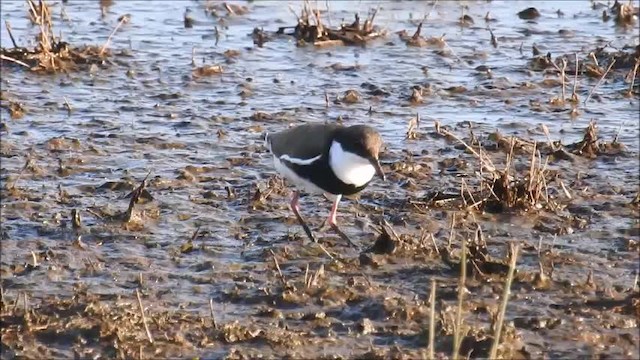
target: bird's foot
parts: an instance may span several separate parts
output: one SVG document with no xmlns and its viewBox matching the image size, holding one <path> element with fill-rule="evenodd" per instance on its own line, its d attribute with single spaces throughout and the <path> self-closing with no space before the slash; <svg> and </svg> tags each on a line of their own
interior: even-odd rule
<svg viewBox="0 0 640 360">
<path fill-rule="evenodd" d="M 360 247 L 353 242 L 345 233 L 340 230 L 336 224 L 332 223 L 330 223 L 331 228 L 338 234 L 340 238 L 347 242 L 353 247 L 359 251 L 360 251 Z"/>
<path fill-rule="evenodd" d="M 327 230 L 327 229 L 331 227 L 328 225 L 328 221 L 325 219 L 322 223 L 322 224 L 313 230 L 316 232 L 323 232 Z"/>
<path fill-rule="evenodd" d="M 312 242 L 316 243 L 318 242 L 309 227 L 305 222 L 302 222 L 300 223 L 304 230 L 304 231 L 308 237 Z"/>
<path fill-rule="evenodd" d="M 319 243 L 309 228 L 306 223 L 301 223 L 302 226 L 306 234 L 312 242 L 316 244 L 330 259 L 335 260 L 335 258 L 323 245 Z"/>
</svg>

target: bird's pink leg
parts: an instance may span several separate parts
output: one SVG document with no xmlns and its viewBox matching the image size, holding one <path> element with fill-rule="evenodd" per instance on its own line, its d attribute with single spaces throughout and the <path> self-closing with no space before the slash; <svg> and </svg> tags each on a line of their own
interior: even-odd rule
<svg viewBox="0 0 640 360">
<path fill-rule="evenodd" d="M 357 249 L 360 248 L 355 244 L 354 244 L 346 234 L 339 229 L 336 218 L 338 205 L 341 199 L 341 195 L 337 195 L 333 203 L 330 213 L 326 222 L 341 238 Z"/>
<path fill-rule="evenodd" d="M 322 223 L 322 224 L 314 230 L 317 232 L 321 232 L 325 230 L 329 227 L 328 220 L 328 218 L 326 218 Z M 333 201 L 332 198 L 334 196 L 327 194 L 329 193 L 323 193 L 324 198 L 328 200 Z"/>
</svg>

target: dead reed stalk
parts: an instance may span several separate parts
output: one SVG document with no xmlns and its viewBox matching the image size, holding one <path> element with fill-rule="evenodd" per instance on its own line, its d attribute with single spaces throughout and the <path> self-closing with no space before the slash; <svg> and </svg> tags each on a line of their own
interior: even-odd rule
<svg viewBox="0 0 640 360">
<path fill-rule="evenodd" d="M 577 90 L 578 80 L 579 66 L 579 62 L 578 53 L 575 53 L 575 66 L 574 81 L 572 95 L 572 101 L 577 104 L 579 99 L 578 100 Z"/>
<path fill-rule="evenodd" d="M 105 51 L 107 48 L 113 36 L 116 32 L 121 26 L 123 23 L 128 22 L 129 18 L 129 17 L 125 15 L 120 18 L 120 20 L 116 26 L 112 31 L 104 44 L 101 48 L 99 52 L 99 56 L 102 56 Z"/>
<path fill-rule="evenodd" d="M 27 68 L 31 68 L 31 66 L 21 61 L 10 57 L 3 54 L 0 54 L 0 59 L 12 62 L 25 67 Z"/>
<path fill-rule="evenodd" d="M 501 206 L 505 208 L 534 208 L 539 206 L 542 199 L 546 200 L 549 204 L 549 199 L 546 195 L 548 191 L 546 179 L 548 175 L 547 167 L 548 163 L 548 156 L 543 164 L 541 158 L 541 154 L 537 149 L 537 143 L 534 142 L 529 166 L 529 170 L 527 174 L 519 177 L 518 174 L 512 175 L 511 173 L 514 165 L 513 160 L 515 156 L 513 142 L 516 139 L 512 139 L 512 146 L 507 156 L 507 163 L 505 170 L 493 172 L 493 177 L 488 185 L 491 194 L 485 200 Z M 540 159 L 536 161 L 536 156 Z"/>
<path fill-rule="evenodd" d="M 280 281 L 281 280 L 283 287 L 286 287 L 286 280 L 282 272 L 275 254 L 271 249 L 269 250 L 272 256 L 273 261 L 278 273 L 279 277 Z"/>
<path fill-rule="evenodd" d="M 632 74 L 631 77 L 629 89 L 627 93 L 628 97 L 632 95 L 632 91 L 635 84 L 635 80 L 638 69 L 640 65 L 640 59 L 639 57 L 636 61 L 634 66 L 630 74 Z"/>
<path fill-rule="evenodd" d="M 454 228 L 456 223 L 456 214 L 454 211 L 452 214 L 450 229 L 450 232 L 447 245 L 450 247 L 452 244 L 453 239 L 455 234 L 454 232 Z"/>
<path fill-rule="evenodd" d="M 130 193 L 131 199 L 128 206 L 127 210 L 124 215 L 124 223 L 130 222 L 133 218 L 134 213 L 133 212 L 135 205 L 139 200 L 141 196 L 147 185 L 147 180 L 151 172 L 149 172 L 145 177 L 137 188 Z"/>
<path fill-rule="evenodd" d="M 147 319 L 145 315 L 144 309 L 140 295 L 140 294 L 137 288 L 135 289 L 140 312 L 143 324 L 149 343 L 153 344 L 154 341 L 152 335 L 148 326 Z"/>
<path fill-rule="evenodd" d="M 467 258 L 466 254 L 467 250 L 466 242 L 466 238 L 462 239 L 460 266 L 460 275 L 458 287 L 458 299 L 455 326 L 453 345 L 452 359 L 458 359 L 463 337 L 462 325 L 463 325 L 462 317 L 464 297 L 466 290 L 465 283 L 466 285 L 466 274 L 467 270 L 466 268 Z"/>
<path fill-rule="evenodd" d="M 27 0 L 27 4 L 29 5 L 29 10 L 28 12 L 29 18 L 33 24 L 49 26 L 51 25 L 51 14 L 48 6 L 45 1 L 41 0 L 38 1 L 38 5 L 35 4 L 33 0 Z"/>
<path fill-rule="evenodd" d="M 10 24 L 8 20 L 5 20 L 5 25 L 7 32 L 8 33 L 14 47 L 14 48 L 18 48 L 17 42 L 16 41 L 12 33 L 12 29 Z"/>
<path fill-rule="evenodd" d="M 612 68 L 614 64 L 615 64 L 617 59 L 614 58 L 605 72 L 600 78 L 589 93 L 587 97 L 584 102 L 584 105 L 586 105 L 599 85 L 600 85 L 603 80 L 607 75 Z"/>
<path fill-rule="evenodd" d="M 216 329 L 218 328 L 217 323 L 215 317 L 213 305 L 213 299 L 211 298 L 209 298 L 209 302 L 210 314 L 212 322 L 213 328 Z"/>
<path fill-rule="evenodd" d="M 502 331 L 506 309 L 510 293 L 510 288 L 512 283 L 517 261 L 519 246 L 518 244 L 510 243 L 510 259 L 509 268 L 503 291 L 502 298 L 497 319 L 493 342 L 490 350 L 489 359 L 497 359 L 497 353 L 500 342 L 501 331 Z"/>
<path fill-rule="evenodd" d="M 561 77 L 562 85 L 561 98 L 562 104 L 564 104 L 566 99 L 566 79 L 565 74 L 567 66 L 567 62 L 565 58 L 563 56 L 562 60 Z"/>
<path fill-rule="evenodd" d="M 428 346 L 428 359 L 435 360 L 435 313 L 436 291 L 436 280 L 432 278 L 431 283 L 430 298 L 430 316 L 429 323 Z"/>
<path fill-rule="evenodd" d="M 439 121 L 435 121 L 434 125 L 437 133 L 450 137 L 454 139 L 460 143 L 475 156 L 478 158 L 485 169 L 490 172 L 494 172 L 496 169 L 491 160 L 482 156 L 479 152 L 474 149 L 464 141 L 454 134 L 448 131 L 442 127 Z"/>
</svg>

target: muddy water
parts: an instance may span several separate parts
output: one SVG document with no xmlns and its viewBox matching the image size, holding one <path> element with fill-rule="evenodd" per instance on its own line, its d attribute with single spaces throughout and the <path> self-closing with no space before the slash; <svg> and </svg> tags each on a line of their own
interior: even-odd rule
<svg viewBox="0 0 640 360">
<path fill-rule="evenodd" d="M 626 68 L 615 72 L 599 85 L 587 104 L 582 104 L 599 80 L 579 75 L 577 113 L 550 105 L 549 100 L 560 95 L 560 86 L 546 86 L 544 80 L 559 77 L 529 70 L 532 45 L 543 53 L 581 55 L 608 44 L 611 50 L 638 45 L 637 30 L 602 21 L 602 8 L 592 9 L 591 2 L 438 2 L 422 28 L 423 37 L 445 37 L 446 47 L 408 47 L 394 32 L 405 29 L 411 34 L 433 4 L 426 2 L 330 2 L 322 20 L 334 26 L 380 5 L 375 23 L 388 31 L 387 36 L 364 47 L 297 47 L 293 37 L 275 35 L 261 47 L 254 45 L 250 34 L 256 26 L 270 32 L 295 23 L 294 16 L 283 2 L 248 2 L 246 14 L 206 16 L 203 2 L 156 2 L 114 1 L 102 17 L 98 3 L 70 1 L 53 7 L 56 28 L 70 44 L 103 44 L 124 13 L 132 17 L 112 38 L 110 64 L 68 74 L 45 76 L 10 67 L 2 67 L 2 96 L 24 105 L 25 117 L 13 120 L 3 109 L 2 156 L 2 285 L 9 302 L 26 292 L 34 305 L 50 296 L 70 297 L 82 286 L 105 302 L 135 301 L 135 288 L 141 288 L 149 312 L 176 311 L 207 317 L 210 298 L 219 324 L 237 322 L 263 330 L 286 329 L 295 340 L 285 345 L 271 339 L 256 342 L 228 339 L 212 346 L 194 344 L 177 353 L 213 357 L 238 353 L 303 356 L 354 356 L 374 349 L 392 357 L 396 353 L 414 357 L 425 354 L 426 305 L 430 279 L 438 279 L 442 312 L 455 304 L 457 275 L 425 248 L 386 257 L 381 265 L 370 267 L 359 263 L 358 253 L 327 231 L 319 236 L 332 254 L 339 254 L 342 262 L 332 261 L 307 240 L 287 208 L 289 192 L 274 177 L 270 159 L 261 146 L 260 134 L 305 122 L 369 123 L 379 129 L 387 144 L 383 159 L 391 181 L 373 183 L 357 202 L 343 201 L 340 215 L 343 229 L 365 248 L 376 240 L 376 225 L 384 216 L 407 238 L 427 231 L 441 247 L 447 242 L 452 214 L 482 225 L 491 254 L 503 258 L 509 241 L 525 243 L 517 269 L 534 274 L 540 260 L 549 272 L 553 262 L 553 284 L 542 291 L 521 280 L 515 284 L 506 318 L 524 352 L 535 358 L 602 355 L 633 357 L 638 356 L 637 312 L 612 310 L 597 302 L 637 297 L 638 209 L 630 204 L 638 192 L 638 96 L 624 97 Z M 457 193 L 463 178 L 472 179 L 478 162 L 455 142 L 431 136 L 436 120 L 463 138 L 469 138 L 469 124 L 476 137 L 496 132 L 546 143 L 541 125 L 547 126 L 552 140 L 568 144 L 580 141 L 590 120 L 597 121 L 600 138 L 610 143 L 616 136 L 626 149 L 620 154 L 551 163 L 548 167 L 561 173 L 571 198 L 559 189 L 555 194 L 563 209 L 502 214 L 470 213 L 451 207 L 416 206 L 435 190 Z M 489 329 L 489 314 L 478 309 L 497 305 L 502 282 L 470 281 L 468 325 Z M 2 20 L 9 20 L 18 43 L 32 48 L 38 29 L 27 22 L 25 2 L 9 1 L 2 4 Z M 128 195 L 148 173 L 151 201 L 140 205 L 142 220 L 126 227 L 118 216 L 128 208 Z M 311 223 L 319 226 L 330 206 L 323 198 L 304 197 L 302 208 Z M 323 267 L 316 293 L 301 285 L 308 265 L 311 275 Z M 205 77 L 194 75 L 195 66 L 221 64 L 224 73 Z M 335 101 L 349 88 L 361 92 L 362 100 L 352 105 Z M 533 5 L 542 13 L 536 21 L 520 20 L 515 13 Z M 417 140 L 406 140 L 409 122 L 418 113 L 421 118 Z M 55 355 L 70 356 L 69 347 L 39 339 Z M 298 288 L 284 291 L 270 251 L 274 252 L 285 280 Z M 423 86 L 423 102 L 415 105 L 408 100 L 413 86 Z M 445 329 L 436 342 L 438 352 L 451 353 Z M 452 171 L 439 163 L 446 158 L 468 164 Z M 195 21 L 193 28 L 184 28 L 183 14 L 188 7 Z M 457 243 L 471 233 L 467 223 L 458 225 Z M 72 228 L 71 209 L 81 212 L 82 227 Z M 395 163 L 411 165 L 415 171 L 391 171 Z M 462 27 L 458 20 L 464 11 L 475 23 Z M 360 330 L 364 318 L 372 320 L 374 331 Z M 497 38 L 498 48 L 492 47 L 488 24 Z M 596 285 L 583 287 L 590 270 Z M 2 47 L 12 46 L 2 27 Z M 371 95 L 365 82 L 384 91 Z M 535 324 L 560 319 L 554 327 Z M 573 75 L 569 75 L 568 95 L 573 89 Z M 32 251 L 40 266 L 30 270 L 33 260 Z M 548 256 L 538 257 L 538 243 Z M 228 50 L 238 51 L 238 56 L 224 56 Z M 263 201 L 252 201 L 259 190 Z M 192 247 L 187 243 L 198 228 Z M 145 342 L 142 329 L 136 341 Z"/>
</svg>

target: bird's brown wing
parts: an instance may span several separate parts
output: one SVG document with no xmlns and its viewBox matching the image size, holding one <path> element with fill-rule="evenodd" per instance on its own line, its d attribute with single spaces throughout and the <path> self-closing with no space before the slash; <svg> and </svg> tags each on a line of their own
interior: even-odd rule
<svg viewBox="0 0 640 360">
<path fill-rule="evenodd" d="M 299 126 L 280 132 L 268 135 L 268 140 L 273 154 L 279 158 L 283 155 L 287 155 L 291 158 L 305 160 L 310 159 L 322 154 L 328 149 L 329 145 L 333 138 L 333 134 L 339 126 L 331 124 L 308 124 Z"/>
</svg>

